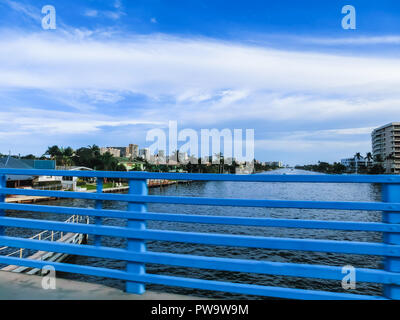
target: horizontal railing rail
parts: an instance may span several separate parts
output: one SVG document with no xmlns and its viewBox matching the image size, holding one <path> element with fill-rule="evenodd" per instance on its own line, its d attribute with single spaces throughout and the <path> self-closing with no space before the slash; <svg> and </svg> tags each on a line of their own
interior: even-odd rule
<svg viewBox="0 0 400 320">
<path fill-rule="evenodd" d="M 71 208 L 55 206 L 49 206 L 0 203 L 0 209 L 50 213 L 63 214 L 76 214 L 96 217 L 125 219 L 134 218 L 136 214 L 138 219 L 142 219 L 156 221 L 164 221 L 188 223 L 211 224 L 237 225 L 246 226 L 269 227 L 297 228 L 308 229 L 325 229 L 336 230 L 359 231 L 390 232 L 400 232 L 400 225 L 392 225 L 384 223 L 370 222 L 359 222 L 337 221 L 291 219 L 269 218 L 251 218 L 232 216 L 221 216 L 182 214 L 162 213 L 143 213 L 132 211 L 130 212 L 118 210 L 110 210 L 104 209 L 100 210 L 85 208 Z"/>
<path fill-rule="evenodd" d="M 217 174 L 185 173 L 170 173 L 148 172 L 141 172 L 137 171 L 133 172 L 107 171 L 76 171 L 54 170 L 24 169 L 8 169 L 1 169 L 1 174 L 44 176 L 60 176 L 96 178 L 110 178 L 133 179 L 139 180 L 148 179 L 175 180 L 210 181 L 264 182 L 292 182 L 309 183 L 309 182 L 318 183 L 400 183 L 400 176 L 396 175 L 312 175 L 275 175 L 271 174 L 265 175 L 249 175 Z"/>
<path fill-rule="evenodd" d="M 148 203 L 180 204 L 191 205 L 223 206 L 244 207 L 286 208 L 321 209 L 346 210 L 383 211 L 400 211 L 400 203 L 353 202 L 351 201 L 346 202 L 332 201 L 301 201 L 285 200 L 237 199 L 194 197 L 150 196 L 146 195 L 112 194 L 87 193 L 83 192 L 46 191 L 41 190 L 0 188 L 0 194 L 9 195 L 23 195 L 62 198 L 68 198 L 92 200 L 103 200 L 127 202 Z"/>
<path fill-rule="evenodd" d="M 55 262 L 39 261 L 0 255 L 0 263 L 39 268 L 50 264 L 60 271 L 125 280 L 127 292 L 140 294 L 144 292 L 147 283 L 190 288 L 283 298 L 308 299 L 400 299 L 400 243 L 399 239 L 400 227 L 400 177 L 392 175 L 247 175 L 123 172 L 40 170 L 0 169 L 0 246 L 38 250 L 74 255 L 126 261 L 126 270 L 117 270 L 99 267 Z M 342 280 L 344 275 L 340 266 L 321 265 L 316 262 L 312 264 L 263 261 L 147 251 L 146 241 L 173 242 L 200 245 L 267 249 L 311 252 L 338 253 L 346 255 L 360 255 L 379 256 L 385 259 L 384 269 L 368 268 L 355 268 L 357 281 L 384 285 L 383 296 L 291 288 L 180 277 L 146 273 L 146 264 L 159 264 L 181 267 L 315 279 Z M 147 179 L 206 181 L 309 183 L 382 183 L 382 202 L 336 201 L 301 201 L 291 200 L 212 198 L 181 196 L 148 196 Z M 382 212 L 382 222 L 318 220 L 225 216 L 170 213 L 166 212 L 147 212 L 147 203 L 265 208 L 293 208 L 317 210 L 326 209 L 331 210 L 352 211 L 357 214 L 361 211 Z M 149 229 L 146 228 L 146 221 L 167 221 L 193 224 L 193 229 L 198 224 L 333 230 L 379 232 L 383 233 L 383 242 L 364 242 L 344 240 L 329 240 L 313 238 L 295 238 L 228 234 Z M 60 176 L 97 177 L 97 189 L 95 193 L 6 188 L 7 175 Z M 88 234 L 94 236 L 93 244 L 82 245 L 54 242 L 43 239 L 20 238 L 4 232 L 9 227 L 16 228 Z M 44 197 L 94 200 L 94 208 L 83 208 L 48 205 L 6 203 L 6 195 L 40 196 Z M 94 224 L 75 223 L 6 216 L 6 210 L 67 215 L 86 216 L 94 218 Z M 127 194 L 103 194 L 103 178 L 119 178 L 128 180 L 129 189 Z M 128 239 L 126 248 L 114 248 L 103 245 L 101 237 L 115 237 Z M 127 211 L 103 209 L 102 202 L 106 200 L 128 202 Z M 103 218 L 127 219 L 127 226 L 102 226 Z"/>
<path fill-rule="evenodd" d="M 60 241 L 63 237 L 65 230 L 61 230 L 54 228 L 51 230 L 47 230 L 46 228 L 42 228 L 43 224 L 41 224 L 35 229 L 42 229 L 45 230 L 32 236 L 29 239 L 47 240 L 50 239 L 50 241 Z M 0 221 L 2 219 L 12 221 L 14 220 L 19 221 L 13 225 L 12 226 L 12 222 L 5 222 L 2 226 L 15 227 L 19 227 L 21 226 L 18 222 L 21 222 L 23 220 L 31 220 L 33 223 L 33 225 L 26 226 L 26 228 L 33 228 L 34 224 L 39 221 L 28 219 L 17 219 L 0 217 Z M 64 224 L 78 223 L 79 222 L 86 221 L 86 223 L 90 222 L 82 216 L 76 215 L 71 215 L 68 219 L 64 221 Z M 12 256 L 17 255 L 21 258 L 24 256 L 25 248 L 19 248 L 21 249 L 4 254 L 7 256 Z M 0 253 L 6 250 L 11 248 L 6 246 L 0 248 Z M 0 222 L 0 226 L 2 225 Z"/>
</svg>

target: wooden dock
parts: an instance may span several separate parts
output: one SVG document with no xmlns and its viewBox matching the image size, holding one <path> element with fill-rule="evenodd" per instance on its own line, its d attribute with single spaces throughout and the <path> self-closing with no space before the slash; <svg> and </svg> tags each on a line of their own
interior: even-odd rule
<svg viewBox="0 0 400 320">
<path fill-rule="evenodd" d="M 35 196 L 10 196 L 12 197 L 7 197 L 5 200 L 5 202 L 10 203 L 34 203 L 44 201 L 54 200 L 58 198 L 53 197 Z"/>
<path fill-rule="evenodd" d="M 49 230 L 45 230 L 37 234 L 30 238 L 31 239 L 43 240 L 75 244 L 81 244 L 85 242 L 87 238 L 87 235 L 78 233 L 70 233 L 72 232 L 65 233 L 58 231 Z M 10 253 L 6 254 L 6 256 L 12 256 L 34 260 L 57 262 L 61 262 L 68 257 L 68 254 L 53 252 L 42 251 L 38 251 L 24 258 L 24 254 L 27 249 L 21 248 L 17 250 Z M 1 269 L 1 271 L 5 271 L 18 273 L 35 274 L 39 273 L 41 269 L 14 265 L 9 265 Z M 64 222 L 71 223 L 89 223 L 88 217 L 84 217 L 76 215 L 73 215 L 68 219 Z M 8 247 L 0 247 L 0 252 L 9 249 Z"/>
<path fill-rule="evenodd" d="M 10 203 L 33 203 L 45 201 L 56 200 L 56 197 L 38 196 L 11 195 L 6 197 L 5 202 Z M 149 188 L 157 188 L 157 187 L 161 188 L 166 187 L 172 185 L 182 184 L 186 184 L 191 183 L 191 181 L 181 180 L 148 180 L 147 184 Z M 120 186 L 116 187 L 107 188 L 103 189 L 103 193 L 116 193 L 123 192 L 129 190 L 129 186 Z M 97 191 L 95 190 L 80 191 L 83 192 L 94 193 Z"/>
</svg>

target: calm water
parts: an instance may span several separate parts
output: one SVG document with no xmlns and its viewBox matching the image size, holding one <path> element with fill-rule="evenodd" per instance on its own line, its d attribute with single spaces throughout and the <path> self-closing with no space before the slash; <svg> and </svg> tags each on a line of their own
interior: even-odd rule
<svg viewBox="0 0 400 320">
<path fill-rule="evenodd" d="M 216 182 L 196 182 L 189 185 L 170 186 L 162 189 L 150 189 L 150 194 L 157 195 L 233 198 L 274 199 L 297 200 L 380 201 L 380 185 L 370 184 L 260 183 Z M 151 251 L 257 260 L 342 266 L 350 264 L 356 267 L 382 268 L 382 261 L 380 257 L 329 253 L 322 253 L 215 246 L 149 241 L 146 248 Z M 147 211 L 191 214 L 302 219 L 365 221 L 372 222 L 381 221 L 381 212 L 319 210 L 219 207 L 205 206 L 149 204 Z M 340 240 L 371 242 L 381 242 L 381 233 L 276 228 L 189 224 L 170 222 L 150 222 L 146 225 L 150 229 L 156 229 L 259 236 Z M 146 266 L 146 272 L 160 274 L 266 285 L 343 292 L 340 281 L 320 280 L 313 280 L 301 278 L 218 271 L 150 264 Z M 225 299 L 232 298 L 249 298 L 244 295 L 151 285 L 146 285 L 149 290 Z M 125 269 L 125 263 L 121 261 L 74 256 L 67 261 L 71 263 L 118 269 Z M 125 285 L 122 281 L 93 277 L 60 273 L 61 277 L 99 283 L 122 289 Z M 45 203 L 51 205 L 85 207 L 93 207 L 94 201 L 65 199 Z M 365 294 L 381 294 L 381 287 L 373 284 L 357 283 L 357 289 L 350 292 Z M 65 220 L 67 216 L 43 214 L 9 212 L 9 216 L 31 217 L 46 219 Z M 125 247 L 125 239 L 103 237 L 103 245 L 113 247 Z M 104 208 L 126 210 L 126 203 L 104 201 Z M 294 174 L 314 174 L 306 171 L 283 169 L 265 174 L 287 173 Z M 103 220 L 105 225 L 124 226 L 126 221 L 111 218 Z M 8 228 L 8 234 L 27 236 L 27 231 Z M 93 237 L 90 237 L 88 243 L 92 245 Z M 31 235 L 36 231 L 29 231 Z"/>
</svg>

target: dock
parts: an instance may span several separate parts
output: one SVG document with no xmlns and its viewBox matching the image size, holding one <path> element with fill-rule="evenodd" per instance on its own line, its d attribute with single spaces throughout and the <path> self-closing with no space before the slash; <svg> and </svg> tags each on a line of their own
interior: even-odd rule
<svg viewBox="0 0 400 320">
<path fill-rule="evenodd" d="M 34 203 L 44 201 L 48 201 L 58 199 L 54 197 L 34 196 L 9 196 L 11 197 L 7 197 L 5 200 L 6 203 Z"/>
<path fill-rule="evenodd" d="M 59 199 L 55 197 L 39 196 L 34 196 L 14 195 L 6 197 L 5 202 L 10 203 L 33 203 L 53 200 Z M 176 180 L 152 179 L 147 181 L 148 188 L 158 188 L 156 187 L 162 188 L 168 186 L 180 184 L 187 184 L 192 182 L 190 181 Z M 116 193 L 123 192 L 129 190 L 129 186 L 119 186 L 115 187 L 107 188 L 103 189 L 103 193 Z M 81 192 L 95 193 L 97 190 L 86 190 Z"/>
<path fill-rule="evenodd" d="M 49 230 L 45 230 L 29 238 L 31 239 L 44 240 L 54 242 L 76 244 L 81 244 L 85 242 L 87 238 L 87 235 L 80 233 L 64 232 Z M 25 257 L 25 249 L 23 247 L 4 255 L 8 257 L 16 257 L 42 261 L 56 262 L 60 262 L 66 259 L 69 255 L 61 253 L 44 251 L 39 250 L 32 254 Z M 41 269 L 15 265 L 8 265 L 8 266 L 1 268 L 0 271 L 6 271 L 16 273 L 24 273 L 32 275 L 40 272 Z M 73 215 L 64 222 L 68 223 L 89 223 L 88 217 Z M 9 247 L 0 247 L 0 252 L 6 251 Z"/>
</svg>

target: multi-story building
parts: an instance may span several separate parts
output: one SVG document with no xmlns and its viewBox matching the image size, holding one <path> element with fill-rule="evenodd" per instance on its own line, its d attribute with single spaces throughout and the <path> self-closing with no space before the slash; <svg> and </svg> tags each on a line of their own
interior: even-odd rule
<svg viewBox="0 0 400 320">
<path fill-rule="evenodd" d="M 371 167 L 372 166 L 372 162 L 367 158 L 360 155 L 359 159 L 355 156 L 351 158 L 349 158 L 341 159 L 340 163 L 346 167 L 346 171 L 350 173 L 354 173 L 353 172 L 357 173 L 363 168 Z"/>
<path fill-rule="evenodd" d="M 189 161 L 189 157 L 187 152 L 179 152 L 178 157 L 179 162 L 183 163 L 187 163 Z"/>
<path fill-rule="evenodd" d="M 283 168 L 283 163 L 280 161 L 268 161 L 270 162 L 266 162 L 266 165 L 280 168 Z"/>
<path fill-rule="evenodd" d="M 165 158 L 165 151 L 163 150 L 158 150 L 158 157 L 163 158 Z"/>
<path fill-rule="evenodd" d="M 101 153 L 102 154 L 106 152 L 108 152 L 112 154 L 112 155 L 116 157 L 129 158 L 135 158 L 139 156 L 139 146 L 135 144 L 129 144 L 129 146 L 127 147 L 108 147 L 102 148 L 100 149 Z"/>
<path fill-rule="evenodd" d="M 119 148 L 109 147 L 104 147 L 100 148 L 100 154 L 104 154 L 108 152 L 109 153 L 115 157 L 120 157 L 121 155 L 121 150 Z"/>
<path fill-rule="evenodd" d="M 144 148 L 139 150 L 139 156 L 144 159 L 148 161 L 150 160 L 150 152 L 149 148 Z"/>
<path fill-rule="evenodd" d="M 129 157 L 133 158 L 137 158 L 139 155 L 139 146 L 135 144 L 129 144 L 128 149 L 128 151 Z"/>
<path fill-rule="evenodd" d="M 385 169 L 385 173 L 400 173 L 400 122 L 393 122 L 375 129 L 374 129 L 371 135 L 372 137 L 372 149 L 373 153 L 374 161 L 382 164 Z"/>
<path fill-rule="evenodd" d="M 115 148 L 120 150 L 120 156 L 123 157 L 130 157 L 129 151 L 129 147 L 115 147 Z"/>
</svg>

